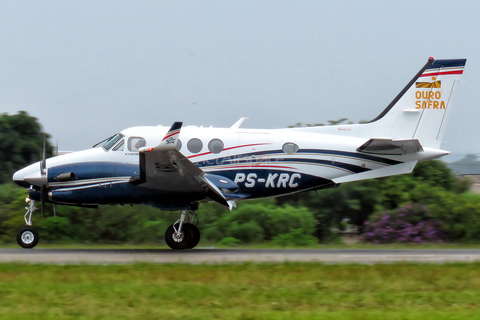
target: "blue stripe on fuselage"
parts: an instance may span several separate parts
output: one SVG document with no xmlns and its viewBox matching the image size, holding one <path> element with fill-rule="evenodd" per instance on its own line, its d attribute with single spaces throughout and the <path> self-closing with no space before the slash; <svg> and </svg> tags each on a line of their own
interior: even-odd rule
<svg viewBox="0 0 480 320">
<path fill-rule="evenodd" d="M 139 164 L 129 164 L 114 162 L 83 162 L 79 163 L 65 164 L 49 168 L 48 173 L 48 182 L 57 182 L 56 177 L 62 173 L 72 172 L 76 175 L 76 180 L 92 179 L 108 177 L 121 177 L 138 175 L 139 171 Z"/>
</svg>

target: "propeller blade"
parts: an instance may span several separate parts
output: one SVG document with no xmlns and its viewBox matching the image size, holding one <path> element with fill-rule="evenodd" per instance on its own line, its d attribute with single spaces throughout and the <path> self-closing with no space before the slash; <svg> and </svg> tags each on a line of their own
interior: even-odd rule
<svg viewBox="0 0 480 320">
<path fill-rule="evenodd" d="M 42 159 L 40 163 L 41 170 L 42 176 L 45 172 L 46 168 L 46 134 L 44 134 L 43 149 L 42 155 Z"/>
<path fill-rule="evenodd" d="M 45 214 L 45 200 L 47 196 L 47 183 L 48 183 L 46 175 L 46 134 L 44 134 L 43 149 L 42 155 L 42 159 L 40 163 L 41 175 L 44 180 L 44 183 L 42 183 L 41 188 L 41 208 L 42 220 L 44 220 Z"/>
</svg>

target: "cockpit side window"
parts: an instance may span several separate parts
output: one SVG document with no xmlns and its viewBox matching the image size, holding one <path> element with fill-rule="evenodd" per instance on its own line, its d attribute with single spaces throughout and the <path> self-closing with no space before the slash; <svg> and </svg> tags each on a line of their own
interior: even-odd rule
<svg viewBox="0 0 480 320">
<path fill-rule="evenodd" d="M 111 150 L 116 151 L 123 151 L 124 149 L 124 141 L 123 139 Z"/>
<path fill-rule="evenodd" d="M 138 152 L 138 150 L 142 147 L 146 146 L 146 142 L 144 138 L 140 137 L 130 137 L 128 140 L 128 150 L 132 152 Z"/>
<path fill-rule="evenodd" d="M 117 133 L 117 134 L 108 139 L 103 145 L 103 148 L 108 151 L 115 143 L 123 137 L 123 135 L 119 133 Z"/>
</svg>

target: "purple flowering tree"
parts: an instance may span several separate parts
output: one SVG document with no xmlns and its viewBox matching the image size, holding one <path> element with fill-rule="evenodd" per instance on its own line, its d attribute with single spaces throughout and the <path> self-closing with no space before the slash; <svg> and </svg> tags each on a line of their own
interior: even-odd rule
<svg viewBox="0 0 480 320">
<path fill-rule="evenodd" d="M 447 242 L 446 234 L 441 221 L 436 220 L 432 218 L 427 207 L 420 204 L 408 204 L 403 207 L 390 211 L 385 211 L 380 214 L 375 216 L 369 221 L 365 222 L 365 231 L 359 238 L 365 242 L 375 244 L 394 243 L 422 243 L 443 242 Z"/>
</svg>

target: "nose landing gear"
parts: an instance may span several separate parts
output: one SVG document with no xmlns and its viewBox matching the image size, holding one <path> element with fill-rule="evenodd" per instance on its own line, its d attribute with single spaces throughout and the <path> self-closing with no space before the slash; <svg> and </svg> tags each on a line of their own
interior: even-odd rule
<svg viewBox="0 0 480 320">
<path fill-rule="evenodd" d="M 28 210 L 27 211 L 24 217 L 25 221 L 27 225 L 22 227 L 18 230 L 16 238 L 18 243 L 21 247 L 26 249 L 30 249 L 34 247 L 38 244 L 39 240 L 39 235 L 37 229 L 32 226 L 32 215 L 34 211 L 39 210 L 35 206 L 35 201 L 27 197 L 25 202 L 29 203 L 29 206 L 24 208 Z"/>
<path fill-rule="evenodd" d="M 26 249 L 30 249 L 34 247 L 38 244 L 39 240 L 39 237 L 38 232 L 35 227 L 29 226 L 23 226 L 18 230 L 17 235 L 17 242 L 21 247 Z"/>
<path fill-rule="evenodd" d="M 192 224 L 195 214 L 194 210 L 185 210 L 181 212 L 180 219 L 173 224 L 168 227 L 165 234 L 165 240 L 167 244 L 170 248 L 175 250 L 192 249 L 199 243 L 200 239 L 200 232 L 196 225 Z M 185 222 L 186 219 L 189 222 Z"/>
</svg>

